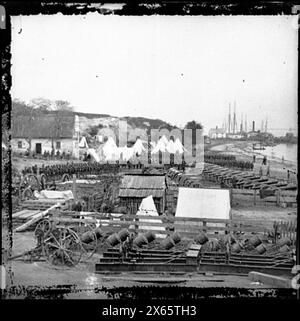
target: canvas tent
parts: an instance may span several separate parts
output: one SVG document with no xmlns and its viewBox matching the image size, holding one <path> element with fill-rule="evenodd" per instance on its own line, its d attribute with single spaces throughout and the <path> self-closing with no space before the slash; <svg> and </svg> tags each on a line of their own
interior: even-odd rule
<svg viewBox="0 0 300 321">
<path fill-rule="evenodd" d="M 165 146 L 167 146 L 168 142 L 169 142 L 165 135 L 163 135 L 160 139 Z"/>
<path fill-rule="evenodd" d="M 184 147 L 179 139 L 180 138 L 176 138 L 175 143 L 174 142 L 176 152 L 180 153 L 181 154 L 185 151 L 187 151 Z"/>
<path fill-rule="evenodd" d="M 86 138 L 83 136 L 80 141 L 79 143 L 79 147 L 82 148 L 89 148 L 89 147 L 87 143 Z"/>
<path fill-rule="evenodd" d="M 169 153 L 174 154 L 175 154 L 177 150 L 176 151 L 176 146 L 173 140 L 170 140 L 166 146 L 166 149 Z"/>
<path fill-rule="evenodd" d="M 179 189 L 177 207 L 175 216 L 178 217 L 201 218 L 226 219 L 230 219 L 230 197 L 229 190 L 221 189 L 214 189 L 184 188 L 180 187 Z"/>
<path fill-rule="evenodd" d="M 164 152 L 166 151 L 166 147 L 168 142 L 167 140 L 167 144 L 165 140 L 167 138 L 164 136 L 161 138 L 160 138 L 155 146 L 152 151 L 151 154 L 155 154 L 159 152 L 159 151 Z M 165 137 L 165 139 L 162 138 Z"/>
<path fill-rule="evenodd" d="M 120 152 L 113 138 L 111 137 L 110 136 L 104 145 L 102 149 L 105 159 L 106 160 L 118 160 L 120 156 Z"/>
<path fill-rule="evenodd" d="M 153 197 L 151 195 L 143 199 L 136 214 L 139 220 L 139 222 L 154 223 L 162 223 L 162 221 L 159 217 L 159 215 L 156 209 L 156 207 L 154 203 Z M 147 231 L 158 230 L 165 231 L 165 228 L 162 226 L 141 225 L 140 225 L 138 229 L 148 230 Z M 158 217 L 158 219 L 149 219 L 139 218 L 144 216 L 151 216 Z M 155 232 L 156 237 L 160 238 L 164 238 L 166 234 L 157 234 L 157 232 Z M 135 226 L 131 224 L 130 228 L 135 228 Z M 141 231 L 143 233 L 146 231 Z"/>
<path fill-rule="evenodd" d="M 119 147 L 120 156 L 121 155 L 123 160 L 127 161 L 133 156 L 134 152 L 133 148 L 131 147 L 123 146 L 125 147 Z"/>
<path fill-rule="evenodd" d="M 133 154 L 141 155 L 144 150 L 145 152 L 145 146 L 144 148 L 142 140 L 138 138 L 132 148 L 133 148 Z"/>
<path fill-rule="evenodd" d="M 96 162 L 100 162 L 100 158 L 98 154 L 96 153 L 95 149 L 90 148 L 87 150 L 87 154 L 91 156 Z"/>
</svg>

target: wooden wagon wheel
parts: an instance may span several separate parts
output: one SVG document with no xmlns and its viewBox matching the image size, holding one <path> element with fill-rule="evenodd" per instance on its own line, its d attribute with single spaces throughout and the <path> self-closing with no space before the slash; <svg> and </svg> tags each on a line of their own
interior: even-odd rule
<svg viewBox="0 0 300 321">
<path fill-rule="evenodd" d="M 41 185 L 38 179 L 37 175 L 33 174 L 29 174 L 25 176 L 27 176 L 27 184 L 34 190 L 36 190 L 40 191 L 41 189 Z"/>
<path fill-rule="evenodd" d="M 33 193 L 31 187 L 28 187 L 24 189 L 21 193 L 21 200 L 23 201 L 29 199 L 31 199 L 33 197 Z"/>
<path fill-rule="evenodd" d="M 41 246 L 44 242 L 45 238 L 47 238 L 51 231 L 52 227 L 50 220 L 46 219 L 44 219 L 38 223 L 35 229 L 35 230 L 34 234 L 37 241 L 37 246 Z"/>
<path fill-rule="evenodd" d="M 77 265 L 80 261 L 84 250 L 83 249 L 81 241 L 77 234 L 71 229 L 67 227 L 60 226 L 56 226 L 56 228 L 51 230 L 48 236 L 44 241 L 44 252 L 46 256 L 48 262 L 54 265 L 59 266 L 63 266 L 72 267 Z"/>
</svg>

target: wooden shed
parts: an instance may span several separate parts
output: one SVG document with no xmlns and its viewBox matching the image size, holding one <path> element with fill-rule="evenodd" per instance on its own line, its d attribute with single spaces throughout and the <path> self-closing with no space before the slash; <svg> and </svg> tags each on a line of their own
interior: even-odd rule
<svg viewBox="0 0 300 321">
<path fill-rule="evenodd" d="M 120 206 L 125 206 L 130 209 L 130 214 L 136 214 L 141 203 L 143 198 L 147 197 L 152 195 L 157 211 L 160 215 L 164 212 L 165 208 L 165 198 L 166 190 L 165 175 L 124 175 L 119 191 Z"/>
</svg>

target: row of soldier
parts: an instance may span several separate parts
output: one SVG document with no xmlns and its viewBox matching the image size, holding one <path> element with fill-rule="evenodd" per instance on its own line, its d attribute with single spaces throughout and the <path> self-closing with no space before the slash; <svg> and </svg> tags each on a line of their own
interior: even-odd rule
<svg viewBox="0 0 300 321">
<path fill-rule="evenodd" d="M 211 159 L 207 160 L 204 160 L 208 163 L 215 164 L 224 167 L 233 168 L 241 170 L 253 170 L 254 166 L 254 165 L 252 162 L 246 161 L 230 160 L 216 159 Z"/>
<path fill-rule="evenodd" d="M 132 164 L 128 161 L 127 164 L 120 164 L 117 162 L 113 164 L 109 163 L 85 162 L 69 162 L 65 164 L 61 164 L 43 165 L 39 168 L 36 164 L 30 167 L 25 167 L 22 172 L 23 175 L 30 174 L 44 174 L 48 177 L 61 176 L 65 174 L 72 175 L 72 174 L 83 175 L 95 175 L 103 173 L 114 173 L 118 172 L 120 168 L 132 168 L 134 169 L 139 168 L 143 168 L 141 163 L 136 164 Z"/>
</svg>

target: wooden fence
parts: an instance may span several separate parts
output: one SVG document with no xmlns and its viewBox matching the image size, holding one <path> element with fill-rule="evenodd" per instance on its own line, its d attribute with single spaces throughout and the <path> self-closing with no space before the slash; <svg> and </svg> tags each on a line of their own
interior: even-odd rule
<svg viewBox="0 0 300 321">
<path fill-rule="evenodd" d="M 231 189 L 231 206 L 241 205 L 252 206 L 250 205 L 274 206 L 297 207 L 297 191 L 274 190 L 275 195 L 269 196 L 262 198 L 260 196 L 260 190 L 242 189 Z"/>
<path fill-rule="evenodd" d="M 242 238 L 246 238 L 254 234 L 266 234 L 274 232 L 275 221 L 259 220 L 221 219 L 191 218 L 164 216 L 143 216 L 115 214 L 107 214 L 92 212 L 80 212 L 62 211 L 59 215 L 51 218 L 62 223 L 79 223 L 88 224 L 97 223 L 104 231 L 117 232 L 124 227 L 131 231 L 146 232 L 150 230 L 159 235 L 168 235 L 174 232 L 178 232 L 182 238 L 193 239 L 198 236 L 201 231 L 205 232 L 207 236 L 217 238 L 229 233 L 239 234 Z M 296 233 L 296 222 L 290 226 L 291 233 Z M 285 232 L 285 225 L 280 225 L 280 231 Z"/>
</svg>

